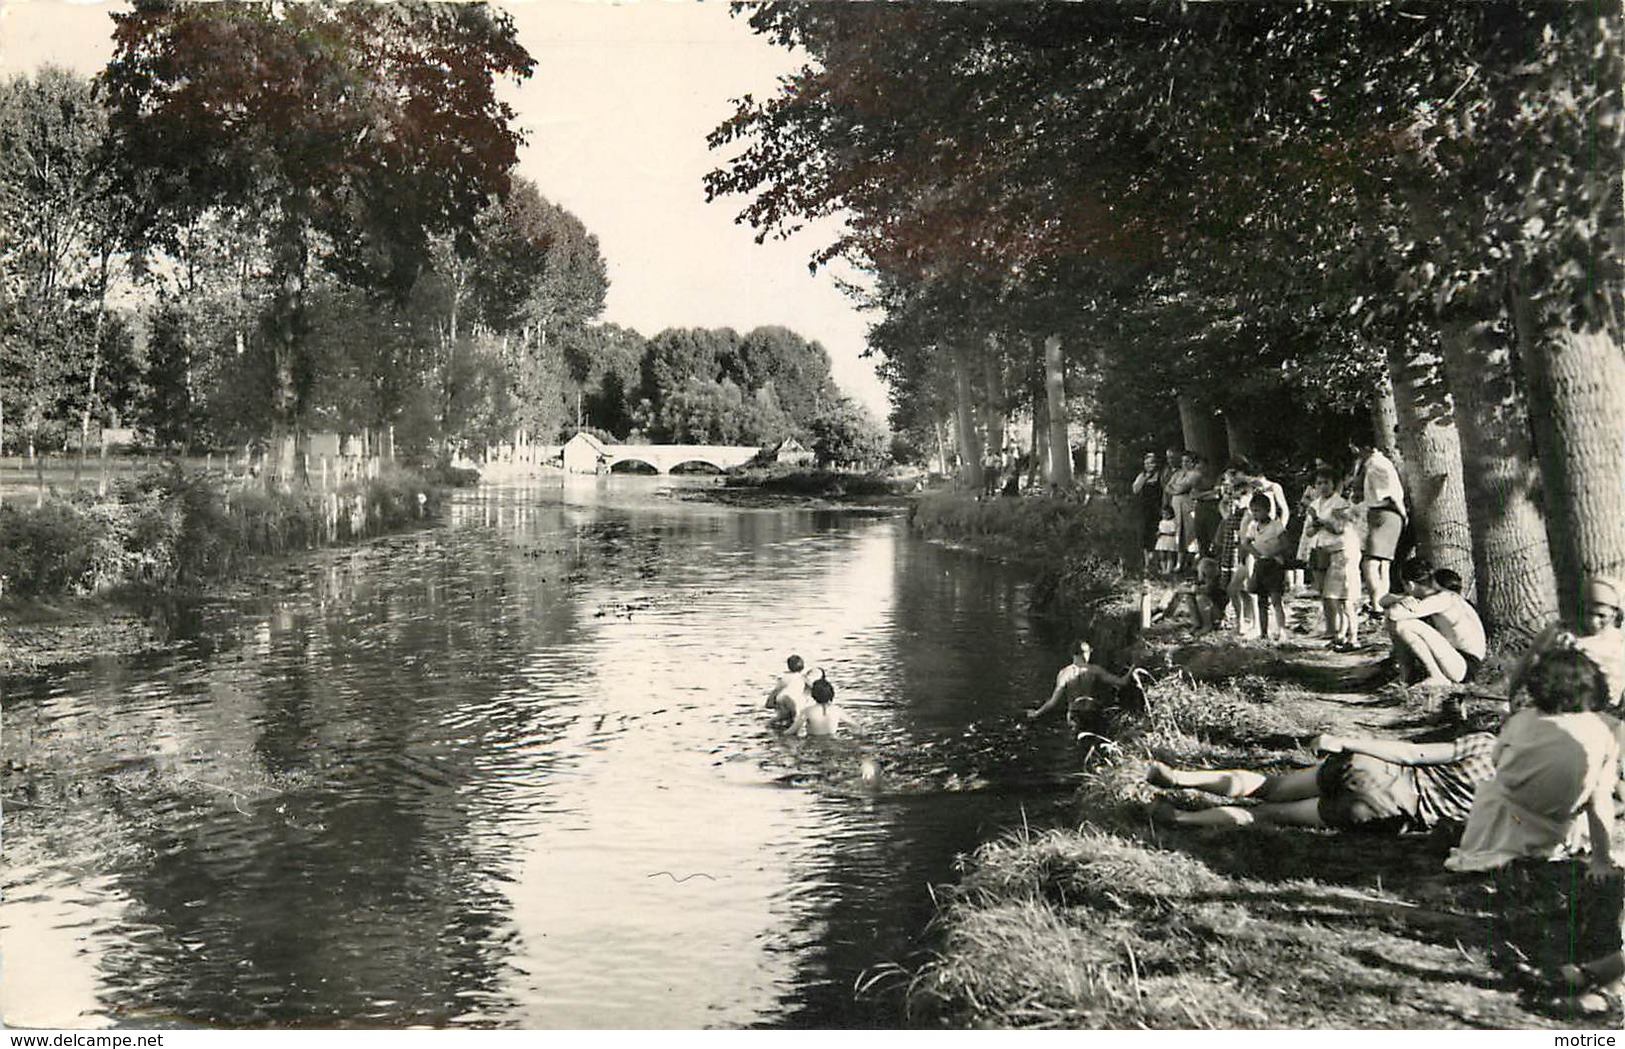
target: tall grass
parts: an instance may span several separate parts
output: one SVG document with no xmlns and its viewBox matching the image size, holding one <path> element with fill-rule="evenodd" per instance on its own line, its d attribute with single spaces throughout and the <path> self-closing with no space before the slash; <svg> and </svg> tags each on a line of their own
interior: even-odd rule
<svg viewBox="0 0 1625 1049">
<path fill-rule="evenodd" d="M 169 464 L 116 484 L 105 499 L 86 491 L 50 499 L 38 507 L 0 506 L 0 584 L 5 595 L 25 600 L 61 595 L 102 593 L 126 587 L 185 588 L 231 577 L 254 555 L 285 553 L 391 530 L 431 515 L 442 501 L 442 490 L 411 471 L 396 469 L 328 491 L 305 489 L 281 492 L 234 488 L 222 477 Z"/>
</svg>

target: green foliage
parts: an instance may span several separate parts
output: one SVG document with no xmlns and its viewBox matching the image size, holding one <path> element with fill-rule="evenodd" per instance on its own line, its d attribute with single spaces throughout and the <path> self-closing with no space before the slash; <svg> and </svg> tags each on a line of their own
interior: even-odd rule
<svg viewBox="0 0 1625 1049">
<path fill-rule="evenodd" d="M 813 450 L 820 465 L 858 464 L 871 467 L 882 464 L 888 451 L 888 435 L 864 407 L 847 398 L 841 398 L 827 406 L 810 421 L 809 428 Z"/>
<path fill-rule="evenodd" d="M 284 553 L 405 526 L 437 512 L 442 490 L 417 473 L 390 469 L 374 479 L 326 493 L 312 490 L 269 493 L 259 489 L 227 490 L 217 478 L 169 463 L 116 486 L 109 498 L 100 500 L 89 494 L 49 500 L 39 507 L 0 506 L 0 572 L 6 593 L 23 599 L 100 592 L 123 587 L 192 588 L 235 575 L 252 556 Z"/>
<path fill-rule="evenodd" d="M 52 501 L 37 509 L 25 509 L 11 502 L 0 507 L 0 577 L 6 594 L 28 599 L 47 594 L 88 590 L 95 585 L 97 552 L 102 543 L 104 530 L 71 503 Z"/>
<path fill-rule="evenodd" d="M 88 380 L 103 332 L 106 295 L 112 278 L 122 202 L 109 192 L 105 170 L 97 160 L 109 120 L 101 97 L 91 80 L 48 66 L 33 77 L 15 77 L 0 84 L 0 402 L 7 424 L 37 441 L 59 439 L 67 412 L 83 407 L 92 397 Z"/>
<path fill-rule="evenodd" d="M 870 331 L 895 403 L 893 427 L 926 438 L 954 410 L 953 360 L 984 361 L 983 335 L 1065 334 L 1068 391 L 1099 389 L 1086 409 L 1116 443 L 1163 445 L 1176 429 L 1176 394 L 1255 429 L 1255 447 L 1299 459 L 1334 448 L 1382 383 L 1391 359 L 1415 356 L 1407 325 L 1462 310 L 1491 320 L 1512 285 L 1534 301 L 1536 325 L 1618 329 L 1625 213 L 1620 207 L 1625 131 L 1620 11 L 1592 5 L 1212 4 L 958 4 L 814 5 L 784 2 L 744 7 L 755 31 L 812 59 L 772 96 L 743 98 L 710 140 L 731 159 L 707 178 L 711 195 L 742 198 L 741 216 L 764 236 L 789 236 L 814 219 L 842 214 L 841 234 L 815 250 L 814 264 L 842 256 L 878 274 L 868 301 L 886 314 Z M 1033 401 L 1032 358 L 1004 352 L 999 364 L 1017 402 Z M 973 391 L 998 413 L 994 392 Z"/>
</svg>

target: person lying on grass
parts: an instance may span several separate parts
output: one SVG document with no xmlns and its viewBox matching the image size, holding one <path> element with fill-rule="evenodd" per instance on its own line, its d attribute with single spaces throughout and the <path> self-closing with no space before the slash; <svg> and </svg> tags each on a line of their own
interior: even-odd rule
<svg viewBox="0 0 1625 1049">
<path fill-rule="evenodd" d="M 1374 739 L 1353 739 L 1328 734 L 1317 737 L 1312 748 L 1329 756 L 1311 767 L 1273 775 L 1247 770 L 1178 770 L 1156 761 L 1148 767 L 1147 781 L 1158 788 L 1199 790 L 1231 799 L 1257 801 L 1251 805 L 1228 805 L 1185 812 L 1160 799 L 1150 813 L 1157 822 L 1186 826 L 1231 828 L 1258 825 L 1394 831 L 1427 830 L 1443 822 L 1465 822 L 1477 786 L 1495 772 L 1490 756 L 1496 737 L 1475 731 L 1448 742 L 1424 744 Z"/>
</svg>

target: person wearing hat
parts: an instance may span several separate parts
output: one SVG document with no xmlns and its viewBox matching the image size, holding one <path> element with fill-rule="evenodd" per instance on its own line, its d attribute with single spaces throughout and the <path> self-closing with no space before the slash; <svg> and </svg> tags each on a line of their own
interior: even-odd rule
<svg viewBox="0 0 1625 1049">
<path fill-rule="evenodd" d="M 1607 684 L 1609 708 L 1617 711 L 1625 697 L 1625 629 L 1625 587 L 1611 578 L 1593 575 L 1581 587 L 1581 616 L 1578 630 L 1571 629 L 1561 622 L 1548 626 L 1537 638 L 1510 676 L 1507 694 L 1509 704 L 1516 708 L 1518 695 L 1533 664 L 1542 654 L 1559 649 L 1571 648 L 1581 652 L 1600 670 Z"/>
</svg>

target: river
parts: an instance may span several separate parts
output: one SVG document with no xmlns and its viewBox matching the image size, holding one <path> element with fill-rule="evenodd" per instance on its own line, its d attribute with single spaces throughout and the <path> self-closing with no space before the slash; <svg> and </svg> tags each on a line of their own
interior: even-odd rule
<svg viewBox="0 0 1625 1049">
<path fill-rule="evenodd" d="M 616 477 L 465 490 L 432 528 L 279 561 L 252 590 L 207 601 L 177 619 L 168 651 L 5 682 L 6 779 L 0 1001 L 10 1025 L 73 1026 L 636 1028 L 911 1027 L 888 963 L 916 966 L 932 947 L 930 886 L 955 880 L 954 858 L 1009 827 L 1055 818 L 1077 759 L 1057 721 L 1029 730 L 1020 710 L 1043 697 L 1063 657 L 1028 624 L 1020 573 L 911 538 L 902 517 L 810 509 L 742 509 L 668 497 L 671 479 Z M 791 651 L 824 668 L 858 722 L 853 740 L 785 742 L 767 730 L 763 696 Z"/>
</svg>

